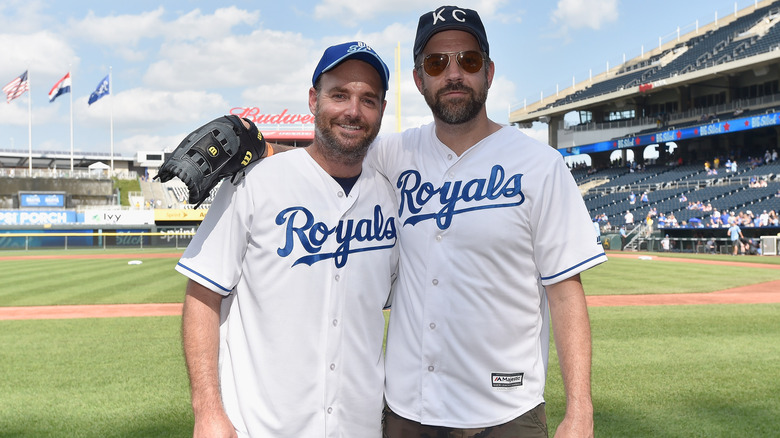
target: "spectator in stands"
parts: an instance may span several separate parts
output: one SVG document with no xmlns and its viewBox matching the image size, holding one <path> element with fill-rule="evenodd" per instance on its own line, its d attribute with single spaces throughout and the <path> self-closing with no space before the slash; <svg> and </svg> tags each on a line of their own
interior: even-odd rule
<svg viewBox="0 0 780 438">
<path fill-rule="evenodd" d="M 711 169 L 709 161 L 705 161 L 704 166 L 704 168 L 708 175 L 710 174 L 711 170 Z"/>
<path fill-rule="evenodd" d="M 687 198 L 685 194 L 683 193 L 681 193 L 679 198 L 679 202 L 682 203 L 686 202 L 687 200 Z"/>
<path fill-rule="evenodd" d="M 768 226 L 769 224 L 769 215 L 767 211 L 768 210 L 763 210 L 763 211 L 759 216 L 759 226 L 764 227 Z"/>
<path fill-rule="evenodd" d="M 645 220 L 645 222 L 647 226 L 646 236 L 649 237 L 651 236 L 654 230 L 653 229 L 654 220 L 653 220 L 652 216 L 648 215 Z"/>
<path fill-rule="evenodd" d="M 671 213 L 666 217 L 667 227 L 677 228 L 680 226 L 679 225 L 676 218 L 673 213 Z"/>
<path fill-rule="evenodd" d="M 624 220 L 626 224 L 630 224 L 629 225 L 634 223 L 634 219 L 633 214 L 629 211 L 628 210 L 624 216 Z"/>
<path fill-rule="evenodd" d="M 776 149 L 774 149 L 771 156 L 771 160 L 772 162 L 777 161 L 778 157 L 778 153 Z"/>
<path fill-rule="evenodd" d="M 649 203 L 649 198 L 647 192 L 643 192 L 643 193 L 640 200 L 642 204 L 646 204 L 645 205 Z"/>
<path fill-rule="evenodd" d="M 728 234 L 732 244 L 733 249 L 731 255 L 736 256 L 741 246 L 740 239 L 744 239 L 742 232 L 735 219 L 730 222 L 730 227 L 728 230 Z"/>
<path fill-rule="evenodd" d="M 713 169 L 715 170 L 719 168 L 720 160 L 720 159 L 717 155 L 713 160 Z"/>
<path fill-rule="evenodd" d="M 730 159 L 727 159 L 726 163 L 725 164 L 726 172 L 729 173 L 732 171 L 732 163 Z"/>
<path fill-rule="evenodd" d="M 731 172 L 736 174 L 738 170 L 738 166 L 736 158 L 731 164 Z"/>
<path fill-rule="evenodd" d="M 724 210 L 721 215 L 721 222 L 722 226 L 727 226 L 730 224 L 730 220 L 733 215 L 734 214 L 729 212 L 725 210 Z"/>
<path fill-rule="evenodd" d="M 631 191 L 629 197 L 629 203 L 632 205 L 634 205 L 636 201 L 636 196 L 633 191 Z"/>
<path fill-rule="evenodd" d="M 770 211 L 768 215 L 768 222 L 769 226 L 776 226 L 774 227 L 780 226 L 780 219 L 777 214 L 774 210 L 770 210 Z"/>
<path fill-rule="evenodd" d="M 719 227 L 723 225 L 723 223 L 721 218 L 721 214 L 716 208 L 713 212 L 710 217 L 711 225 L 713 227 Z"/>
</svg>

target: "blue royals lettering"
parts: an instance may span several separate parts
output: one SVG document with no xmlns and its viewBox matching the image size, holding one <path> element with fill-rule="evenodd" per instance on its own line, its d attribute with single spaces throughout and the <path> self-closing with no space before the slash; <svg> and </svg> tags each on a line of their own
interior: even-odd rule
<svg viewBox="0 0 780 438">
<path fill-rule="evenodd" d="M 489 179 L 474 179 L 466 182 L 460 181 L 446 182 L 439 188 L 434 187 L 432 183 L 422 181 L 420 173 L 415 170 L 406 170 L 398 177 L 397 186 L 401 192 L 399 212 L 401 218 L 405 209 L 411 214 L 404 222 L 403 225 L 409 224 L 414 225 L 424 220 L 435 219 L 437 226 L 441 229 L 449 228 L 454 215 L 483 209 L 512 207 L 521 205 L 526 200 L 521 188 L 522 173 L 506 177 L 504 168 L 496 164 L 491 170 Z M 433 201 L 442 206 L 436 213 L 418 214 L 427 203 Z M 479 204 L 483 200 L 495 201 L 501 198 L 512 199 L 512 202 L 501 203 Z M 456 208 L 459 203 L 466 205 L 460 208 Z"/>
<path fill-rule="evenodd" d="M 376 205 L 373 212 L 373 217 L 365 219 L 340 221 L 335 227 L 329 228 L 324 222 L 315 222 L 314 215 L 307 209 L 303 207 L 292 207 L 281 211 L 276 218 L 276 225 L 286 225 L 285 245 L 277 250 L 277 254 L 282 257 L 290 256 L 297 240 L 310 255 L 297 259 L 292 266 L 302 263 L 311 265 L 317 262 L 333 258 L 337 267 L 343 267 L 347 262 L 349 254 L 354 253 L 387 249 L 391 248 L 395 245 L 396 237 L 395 219 L 391 217 L 386 220 L 380 206 Z M 319 253 L 324 245 L 331 236 L 335 236 L 336 241 L 339 245 L 333 253 Z M 390 241 L 384 245 L 365 246 L 360 248 L 351 248 L 352 242 L 377 242 Z"/>
</svg>

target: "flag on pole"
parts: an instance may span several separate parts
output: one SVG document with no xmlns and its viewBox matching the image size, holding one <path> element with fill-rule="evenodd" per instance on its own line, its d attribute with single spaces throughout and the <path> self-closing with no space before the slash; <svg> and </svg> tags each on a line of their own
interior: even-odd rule
<svg viewBox="0 0 780 438">
<path fill-rule="evenodd" d="M 67 93 L 71 91 L 71 77 L 69 72 L 54 85 L 49 93 L 49 99 L 51 103 L 59 96 L 63 94 Z"/>
<path fill-rule="evenodd" d="M 3 87 L 3 91 L 7 96 L 7 103 L 9 103 L 23 94 L 24 92 L 29 90 L 28 71 L 26 71 Z"/>
<path fill-rule="evenodd" d="M 110 92 L 109 76 L 106 76 L 99 84 L 94 92 L 90 96 L 88 102 L 89 106 L 95 102 L 104 96 L 111 93 Z"/>
</svg>

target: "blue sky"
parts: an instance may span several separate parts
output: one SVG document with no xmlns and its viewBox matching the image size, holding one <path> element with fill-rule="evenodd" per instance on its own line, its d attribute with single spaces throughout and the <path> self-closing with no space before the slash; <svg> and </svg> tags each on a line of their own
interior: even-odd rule
<svg viewBox="0 0 780 438">
<path fill-rule="evenodd" d="M 47 94 L 53 85 L 70 70 L 73 84 L 74 149 L 86 152 L 110 152 L 110 119 L 113 123 L 114 152 L 130 158 L 138 151 L 172 150 L 188 132 L 236 107 L 259 107 L 263 114 L 308 114 L 307 97 L 312 72 L 325 46 L 356 39 L 365 41 L 381 54 L 391 69 L 391 85 L 395 85 L 395 49 L 401 44 L 401 128 L 410 128 L 433 120 L 411 77 L 411 49 L 419 15 L 447 3 L 416 0 L 340 0 L 239 2 L 194 1 L 150 1 L 112 2 L 33 0 L 4 0 L 0 5 L 0 86 L 29 69 L 32 91 L 8 104 L 0 100 L 0 149 L 28 150 L 28 98 L 32 102 L 32 150 L 70 151 L 70 96 L 66 94 L 49 103 Z M 509 109 L 539 100 L 540 94 L 547 96 L 578 82 L 640 54 L 676 38 L 678 26 L 683 34 L 727 15 L 754 4 L 756 0 L 658 0 L 651 2 L 620 0 L 561 0 L 533 1 L 483 0 L 456 3 L 479 11 L 486 27 L 497 72 L 488 99 L 489 117 L 500 123 L 507 123 Z M 89 106 L 86 99 L 111 68 L 113 94 Z M 395 131 L 399 93 L 391 88 L 382 128 L 386 132 Z M 546 139 L 544 125 L 528 131 L 537 138 Z"/>
</svg>

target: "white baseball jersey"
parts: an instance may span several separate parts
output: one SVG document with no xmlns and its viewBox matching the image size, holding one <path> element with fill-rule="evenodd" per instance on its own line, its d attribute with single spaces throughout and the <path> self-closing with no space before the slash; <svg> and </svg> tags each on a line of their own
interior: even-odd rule
<svg viewBox="0 0 780 438">
<path fill-rule="evenodd" d="M 607 260 L 578 189 L 559 152 L 530 138 L 512 127 L 504 127 L 458 156 L 436 138 L 433 123 L 419 128 L 379 138 L 368 157 L 395 187 L 399 210 L 400 264 L 388 330 L 386 372 L 386 399 L 390 408 L 403 417 L 426 424 L 460 428 L 477 428 L 501 424 L 517 417 L 543 402 L 549 342 L 549 316 L 544 286 L 558 282 Z"/>
<path fill-rule="evenodd" d="M 380 437 L 383 402 L 384 362 L 382 350 L 385 306 L 397 267 L 395 201 L 386 179 L 364 164 L 362 174 L 348 195 L 304 150 L 295 150 L 262 160 L 247 171 L 246 178 L 237 186 L 225 182 L 176 269 L 191 279 L 226 297 L 221 308 L 219 374 L 224 407 L 240 436 L 267 437 Z"/>
</svg>

